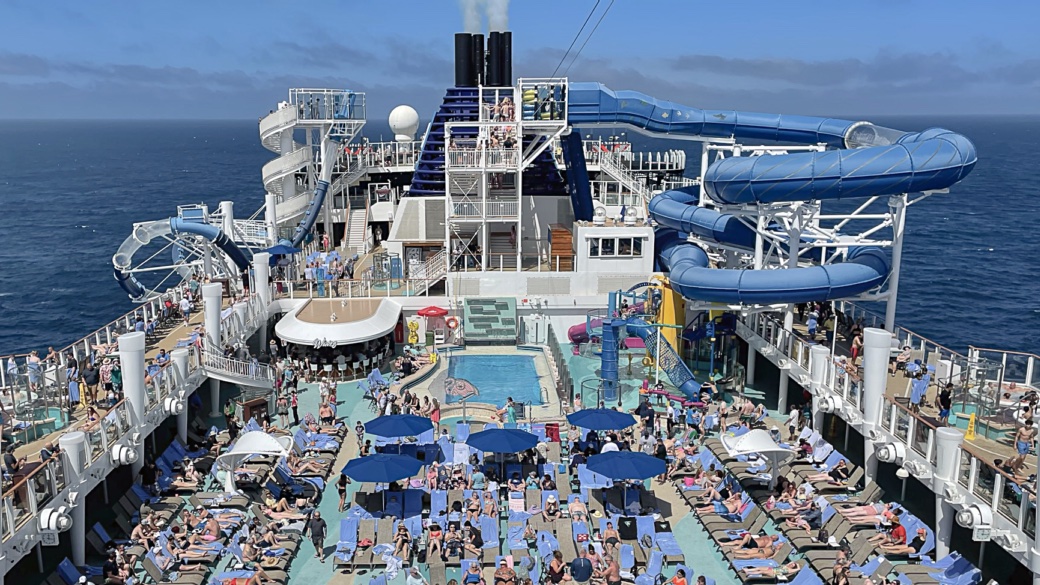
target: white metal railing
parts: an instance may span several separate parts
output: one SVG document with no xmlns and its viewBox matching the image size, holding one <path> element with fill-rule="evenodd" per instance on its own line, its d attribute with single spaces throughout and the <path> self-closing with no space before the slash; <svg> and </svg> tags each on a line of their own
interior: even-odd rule
<svg viewBox="0 0 1040 585">
<path fill-rule="evenodd" d="M 568 110 L 567 89 L 568 82 L 566 78 L 520 78 L 519 83 L 521 94 L 520 114 L 523 120 L 530 122 L 566 122 Z"/>
<path fill-rule="evenodd" d="M 519 210 L 519 204 L 516 200 L 510 201 L 498 201 L 492 200 L 486 202 L 487 213 L 487 217 L 492 218 L 514 218 L 518 216 Z"/>
<path fill-rule="evenodd" d="M 207 349 L 204 353 L 203 365 L 205 370 L 218 372 L 238 378 L 267 382 L 273 382 L 274 378 L 273 370 L 270 366 L 251 360 L 247 361 L 226 357 L 219 353 Z"/>
<path fill-rule="evenodd" d="M 234 228 L 235 232 L 233 236 L 236 241 L 251 244 L 261 245 L 266 243 L 268 232 L 266 222 L 261 220 L 234 220 Z"/>
<path fill-rule="evenodd" d="M 419 157 L 421 144 L 418 140 L 398 142 L 367 142 L 345 145 L 341 151 L 341 157 L 354 157 L 367 167 L 384 172 L 394 172 L 414 168 L 415 164 Z"/>
<path fill-rule="evenodd" d="M 477 218 L 481 217 L 480 208 L 480 203 L 471 201 L 451 201 L 451 213 L 452 217 L 465 218 Z"/>
<path fill-rule="evenodd" d="M 366 98 L 365 93 L 339 89 L 311 88 L 291 88 L 289 92 L 289 102 L 297 108 L 299 120 L 331 121 L 336 120 L 366 120 Z"/>
<path fill-rule="evenodd" d="M 517 149 L 469 148 L 450 148 L 447 152 L 448 168 L 464 170 L 474 169 L 505 170 L 512 170 L 518 168 L 520 153 Z"/>
</svg>

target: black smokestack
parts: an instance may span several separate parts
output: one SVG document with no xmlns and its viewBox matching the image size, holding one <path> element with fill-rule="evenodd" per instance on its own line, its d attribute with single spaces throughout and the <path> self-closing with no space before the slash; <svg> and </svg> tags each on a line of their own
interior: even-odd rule
<svg viewBox="0 0 1040 585">
<path fill-rule="evenodd" d="M 511 85 L 513 81 L 511 52 L 512 50 L 511 40 L 512 41 L 511 31 L 504 31 L 502 34 L 502 40 L 500 60 L 501 62 L 500 73 L 502 85 L 507 86 Z"/>
<path fill-rule="evenodd" d="M 498 87 L 502 86 L 501 77 L 501 57 L 502 37 L 501 32 L 495 31 L 489 33 L 488 40 L 488 54 L 486 70 L 485 86 Z"/>
<path fill-rule="evenodd" d="M 485 38 L 483 34 L 472 34 L 473 40 L 473 68 L 476 85 L 486 84 L 485 63 L 486 57 L 484 43 Z"/>
<path fill-rule="evenodd" d="M 475 79 L 473 57 L 473 36 L 468 33 L 459 33 L 455 35 L 455 83 L 456 87 L 472 87 L 476 86 Z"/>
</svg>

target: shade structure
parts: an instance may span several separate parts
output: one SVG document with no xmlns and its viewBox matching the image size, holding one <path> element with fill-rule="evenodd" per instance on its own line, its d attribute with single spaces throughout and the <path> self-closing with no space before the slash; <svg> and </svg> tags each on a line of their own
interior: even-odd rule
<svg viewBox="0 0 1040 585">
<path fill-rule="evenodd" d="M 734 433 L 723 433 L 720 438 L 722 443 L 728 454 L 734 457 L 747 456 L 754 456 L 763 458 L 770 462 L 769 489 L 774 488 L 777 477 L 777 471 L 782 464 L 795 456 L 795 452 L 777 444 L 766 430 L 754 429 L 738 435 Z"/>
<path fill-rule="evenodd" d="M 413 476 L 423 467 L 423 463 L 414 457 L 396 454 L 378 454 L 350 460 L 341 471 L 355 481 L 363 482 L 384 483 L 396 481 Z"/>
<path fill-rule="evenodd" d="M 433 428 L 433 422 L 428 418 L 412 415 L 385 415 L 376 418 L 365 424 L 365 432 L 382 437 L 393 437 L 416 436 Z"/>
<path fill-rule="evenodd" d="M 531 433 L 517 429 L 493 428 L 472 434 L 465 443 L 475 449 L 486 452 L 497 453 L 517 453 L 534 447 L 538 442 L 538 437 Z"/>
<path fill-rule="evenodd" d="M 445 308 L 434 306 L 430 306 L 424 308 L 417 311 L 417 315 L 424 317 L 442 317 L 447 315 L 449 311 Z"/>
<path fill-rule="evenodd" d="M 278 244 L 271 247 L 266 250 L 265 251 L 272 255 L 284 255 L 295 254 L 301 252 L 301 249 L 296 248 L 288 245 L 282 244 Z"/>
<path fill-rule="evenodd" d="M 631 414 L 604 408 L 580 410 L 566 416 L 570 424 L 580 427 L 597 431 L 608 430 L 618 430 L 626 428 L 636 423 L 635 417 Z"/>
<path fill-rule="evenodd" d="M 640 452 L 622 451 L 614 451 L 591 456 L 587 463 L 587 469 L 615 480 L 644 480 L 656 476 L 664 474 L 666 470 L 666 465 L 664 461 L 655 457 Z"/>
</svg>

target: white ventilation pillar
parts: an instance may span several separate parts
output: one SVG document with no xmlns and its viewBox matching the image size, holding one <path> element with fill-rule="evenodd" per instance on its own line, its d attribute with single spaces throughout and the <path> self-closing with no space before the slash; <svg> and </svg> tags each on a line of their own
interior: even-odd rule
<svg viewBox="0 0 1040 585">
<path fill-rule="evenodd" d="M 875 452 L 874 443 L 870 438 L 870 433 L 878 428 L 884 403 L 884 398 L 889 376 L 888 368 L 892 337 L 888 331 L 876 328 L 866 328 L 863 333 L 863 387 L 861 397 L 861 405 L 864 415 L 862 430 L 864 435 L 865 473 L 866 484 L 875 481 L 878 463 Z"/>
<path fill-rule="evenodd" d="M 952 485 L 956 484 L 959 461 L 960 447 L 965 435 L 961 430 L 952 427 L 936 428 L 935 435 L 935 441 L 937 457 L 937 463 L 932 480 L 933 484 L 933 489 L 936 493 L 936 524 L 935 533 L 936 559 L 943 558 L 950 553 L 949 543 L 952 537 L 954 520 L 957 510 L 950 504 L 944 496 L 944 489 L 947 484 Z"/>
<path fill-rule="evenodd" d="M 830 362 L 831 356 L 827 347 L 820 345 L 815 345 L 810 347 L 810 391 L 813 396 L 812 402 L 813 424 L 812 428 L 818 431 L 822 428 L 824 419 L 824 414 L 820 409 L 820 399 L 825 381 L 828 363 Z"/>
<path fill-rule="evenodd" d="M 201 286 L 204 305 L 204 319 L 206 334 L 205 352 L 215 356 L 222 355 L 221 336 L 221 319 L 223 286 L 219 283 L 208 283 Z M 210 381 L 211 397 L 211 406 L 210 417 L 221 417 L 220 402 L 220 381 L 211 377 Z"/>
<path fill-rule="evenodd" d="M 88 459 L 86 451 L 87 438 L 83 431 L 73 431 L 59 437 L 59 445 L 64 455 L 67 465 L 65 469 L 67 485 L 78 493 L 79 500 L 71 508 L 70 515 L 72 519 L 72 525 L 69 530 L 71 545 L 71 554 L 73 562 L 76 566 L 82 566 L 86 564 L 85 557 L 85 513 L 87 493 L 77 487 L 85 473 Z"/>
<path fill-rule="evenodd" d="M 187 348 L 178 348 L 171 351 L 171 362 L 174 370 L 175 378 L 179 387 L 184 387 L 189 374 L 189 353 Z M 187 444 L 188 416 L 189 409 L 186 403 L 181 413 L 177 415 L 177 428 L 178 436 L 185 445 Z M 184 394 L 184 398 L 186 402 L 191 393 L 185 390 Z"/>
<path fill-rule="evenodd" d="M 148 408 L 147 397 L 145 390 L 145 332 L 134 332 L 121 335 L 118 339 L 118 344 L 123 382 L 124 395 L 130 408 L 131 418 L 131 428 L 139 432 L 145 424 L 145 416 Z M 142 439 L 135 446 L 138 457 L 131 467 L 134 477 L 137 477 L 144 465 L 144 444 Z"/>
</svg>

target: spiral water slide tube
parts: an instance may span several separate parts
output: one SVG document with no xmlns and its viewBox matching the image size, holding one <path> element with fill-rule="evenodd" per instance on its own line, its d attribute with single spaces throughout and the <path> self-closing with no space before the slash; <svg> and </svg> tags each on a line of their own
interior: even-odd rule
<svg viewBox="0 0 1040 585">
<path fill-rule="evenodd" d="M 573 126 L 624 125 L 636 131 L 658 137 L 694 136 L 801 144 L 825 144 L 839 150 L 750 157 L 731 157 L 714 162 L 703 174 L 706 194 L 720 204 L 756 204 L 864 197 L 944 189 L 963 179 L 978 161 L 974 146 L 966 137 L 942 128 L 915 133 L 907 133 L 862 122 L 826 118 L 698 109 L 652 98 L 634 91 L 613 91 L 598 83 L 570 83 L 568 95 L 568 120 Z M 691 299 L 729 303 L 790 303 L 851 297 L 881 285 L 890 269 L 885 255 L 877 248 L 851 249 L 843 263 L 814 267 L 763 271 L 710 269 L 705 251 L 686 241 L 680 233 L 691 233 L 723 243 L 750 248 L 754 246 L 754 232 L 733 216 L 698 207 L 696 194 L 681 190 L 662 193 L 649 202 L 650 216 L 662 226 L 657 233 L 657 253 L 662 265 L 670 271 L 672 286 Z"/>
<path fill-rule="evenodd" d="M 171 236 L 175 237 L 181 234 L 200 236 L 211 242 L 226 254 L 241 271 L 248 270 L 249 262 L 244 252 L 219 228 L 210 224 L 186 221 L 178 217 L 165 220 L 159 220 L 140 224 L 135 227 L 133 232 L 120 246 L 113 258 L 114 276 L 119 284 L 132 300 L 138 301 L 146 299 L 151 292 L 131 273 L 132 260 L 135 253 L 141 248 L 147 245 L 156 237 Z M 190 267 L 185 264 L 175 269 L 183 277 L 187 276 Z M 175 261 L 179 259 L 180 251 L 179 246 L 174 246 Z"/>
</svg>

